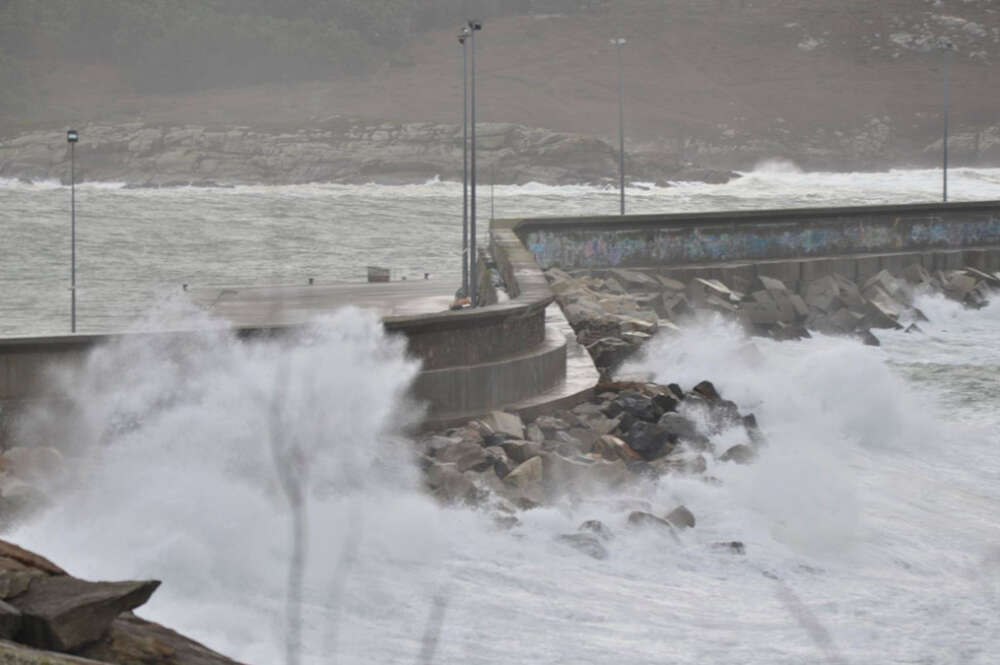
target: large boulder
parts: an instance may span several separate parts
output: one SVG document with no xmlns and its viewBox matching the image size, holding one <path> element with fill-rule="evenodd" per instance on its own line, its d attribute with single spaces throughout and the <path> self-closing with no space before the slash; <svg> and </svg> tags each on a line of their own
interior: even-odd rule
<svg viewBox="0 0 1000 665">
<path fill-rule="evenodd" d="M 665 520 L 677 529 L 693 528 L 696 523 L 695 515 L 684 505 L 680 505 L 665 516 Z"/>
<path fill-rule="evenodd" d="M 556 540 L 596 559 L 601 560 L 606 559 L 608 555 L 608 551 L 598 537 L 591 533 L 576 533 L 574 534 L 566 534 L 558 536 Z"/>
<path fill-rule="evenodd" d="M 534 457 L 519 465 L 503 479 L 505 485 L 512 489 L 516 490 L 520 497 L 534 504 L 541 504 L 545 497 L 543 461 L 541 457 Z"/>
<path fill-rule="evenodd" d="M 51 576 L 34 579 L 27 591 L 9 601 L 22 613 L 22 624 L 17 640 L 28 645 L 56 651 L 73 651 L 104 636 L 117 616 L 146 602 L 161 582 L 155 580 L 119 582 L 90 582 L 66 576 Z"/>
<path fill-rule="evenodd" d="M 666 428 L 658 424 L 637 420 L 623 437 L 629 447 L 647 461 L 653 460 L 671 452 L 678 438 Z"/>
<path fill-rule="evenodd" d="M 501 433 L 506 435 L 512 439 L 524 439 L 524 425 L 519 415 L 500 411 L 492 411 L 485 420 L 492 428 L 497 433 Z"/>
</svg>

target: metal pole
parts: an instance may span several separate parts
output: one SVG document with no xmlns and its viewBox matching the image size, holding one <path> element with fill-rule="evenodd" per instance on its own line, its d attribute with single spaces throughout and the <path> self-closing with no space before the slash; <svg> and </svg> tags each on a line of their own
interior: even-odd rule
<svg viewBox="0 0 1000 665">
<path fill-rule="evenodd" d="M 945 51 L 944 60 L 944 109 L 943 132 L 943 188 L 942 193 L 944 202 L 948 202 L 948 154 L 950 93 L 949 88 L 949 69 L 951 49 L 951 44 L 947 43 L 944 46 Z"/>
<path fill-rule="evenodd" d="M 469 41 L 470 63 L 470 150 L 471 154 L 470 179 L 470 218 L 469 231 L 470 261 L 470 302 L 473 307 L 478 306 L 477 256 L 476 245 L 476 183 L 477 179 L 476 168 L 476 104 L 475 97 L 476 93 L 475 80 L 475 32 L 481 29 L 481 24 L 475 21 L 469 21 L 470 32 Z"/>
<path fill-rule="evenodd" d="M 462 74 L 463 92 L 463 217 L 462 240 L 462 288 L 464 297 L 471 293 L 469 286 L 469 182 L 468 159 L 468 50 L 467 38 L 468 30 L 467 26 L 459 37 L 463 53 L 463 70 Z"/>
<path fill-rule="evenodd" d="M 625 216 L 625 154 L 624 131 L 624 72 L 622 54 L 622 47 L 627 41 L 623 38 L 619 37 L 609 41 L 616 47 L 618 74 L 618 98 L 619 142 L 619 183 L 620 215 Z"/>
<path fill-rule="evenodd" d="M 71 152 L 71 290 L 71 333 L 76 333 L 76 295 L 75 262 L 75 142 L 70 142 Z"/>
</svg>

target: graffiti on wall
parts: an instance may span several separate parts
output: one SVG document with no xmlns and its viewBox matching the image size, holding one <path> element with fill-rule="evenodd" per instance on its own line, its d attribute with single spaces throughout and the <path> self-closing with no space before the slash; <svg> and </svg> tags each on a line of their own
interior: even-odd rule
<svg viewBox="0 0 1000 665">
<path fill-rule="evenodd" d="M 981 212 L 957 212 L 946 219 L 942 214 L 907 218 L 885 214 L 878 216 L 859 215 L 855 218 L 823 218 L 811 221 L 807 218 L 793 221 L 717 224 L 699 227 L 670 225 L 609 228 L 605 225 L 590 228 L 586 225 L 530 228 L 522 234 L 524 243 L 534 254 L 542 267 L 588 268 L 652 265 L 677 265 L 766 259 L 805 258 L 851 254 L 1000 245 L 1000 213 L 986 216 Z"/>
</svg>

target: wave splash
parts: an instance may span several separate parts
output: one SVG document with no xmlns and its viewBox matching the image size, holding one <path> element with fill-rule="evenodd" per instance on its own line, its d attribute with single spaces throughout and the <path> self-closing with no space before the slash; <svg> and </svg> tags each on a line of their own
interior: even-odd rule
<svg viewBox="0 0 1000 665">
<path fill-rule="evenodd" d="M 60 388 L 58 403 L 30 414 L 20 429 L 21 441 L 44 441 L 63 450 L 75 472 L 53 493 L 55 504 L 9 537 L 66 565 L 73 574 L 92 579 L 160 578 L 166 582 L 141 613 L 250 663 L 280 662 L 284 635 L 284 603 L 290 551 L 291 513 L 279 486 L 270 435 L 275 429 L 295 456 L 307 496 L 308 539 L 303 607 L 303 647 L 307 662 L 325 662 L 340 603 L 351 606 L 343 633 L 355 641 L 343 649 L 372 648 L 372 627 L 362 625 L 365 613 L 377 610 L 379 595 L 401 588 L 416 598 L 432 598 L 434 578 L 420 571 L 439 556 L 438 509 L 421 496 L 409 446 L 399 432 L 421 413 L 405 396 L 418 364 L 406 356 L 404 340 L 385 336 L 375 316 L 347 308 L 286 339 L 240 340 L 206 320 L 165 318 L 159 325 L 200 328 L 194 333 L 130 336 L 92 352 L 81 369 L 54 376 Z M 393 612 L 397 626 L 419 626 L 428 607 L 417 604 Z M 344 586 L 348 567 L 360 586 Z M 386 570 L 408 570 L 410 575 L 383 575 Z M 403 642 L 416 638 L 400 629 Z"/>
</svg>

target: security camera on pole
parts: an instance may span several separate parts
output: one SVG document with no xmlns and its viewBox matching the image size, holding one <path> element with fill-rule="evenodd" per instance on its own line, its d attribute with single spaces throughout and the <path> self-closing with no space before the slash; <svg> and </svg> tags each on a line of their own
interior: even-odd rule
<svg viewBox="0 0 1000 665">
<path fill-rule="evenodd" d="M 75 255 L 75 145 L 78 141 L 79 137 L 78 132 L 73 129 L 67 130 L 67 142 L 69 143 L 71 154 L 71 283 L 70 287 L 71 295 L 71 332 L 76 333 L 76 304 Z"/>
</svg>

